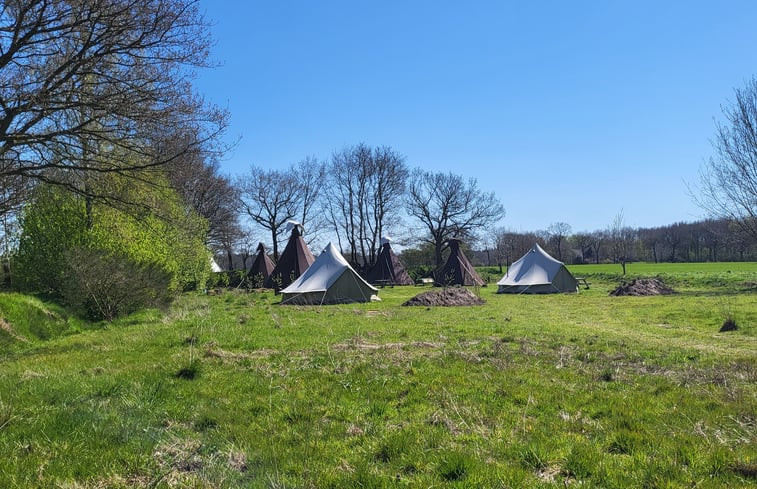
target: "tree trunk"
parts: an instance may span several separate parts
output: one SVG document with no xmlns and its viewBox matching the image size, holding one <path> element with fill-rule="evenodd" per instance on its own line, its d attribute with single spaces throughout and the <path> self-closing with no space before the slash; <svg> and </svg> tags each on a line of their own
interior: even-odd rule
<svg viewBox="0 0 757 489">
<path fill-rule="evenodd" d="M 278 245 L 276 229 L 271 229 L 272 235 L 272 249 L 274 258 L 276 262 L 278 262 L 279 256 Z"/>
</svg>

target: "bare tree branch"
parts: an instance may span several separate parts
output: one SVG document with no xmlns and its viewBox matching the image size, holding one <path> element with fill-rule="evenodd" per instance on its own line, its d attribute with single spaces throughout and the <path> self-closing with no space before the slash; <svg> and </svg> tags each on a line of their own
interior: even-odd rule
<svg viewBox="0 0 757 489">
<path fill-rule="evenodd" d="M 701 170 L 699 192 L 694 198 L 698 205 L 715 217 L 728 219 L 734 222 L 753 238 L 757 240 L 757 78 L 752 78 L 744 88 L 735 90 L 736 100 L 722 108 L 725 123 L 718 123 L 713 144 L 715 155 L 710 158 L 708 166 Z"/>
<path fill-rule="evenodd" d="M 195 69 L 208 66 L 210 41 L 207 26 L 199 12 L 196 0 L 5 0 L 0 11 L 0 177 L 15 176 L 58 184 L 86 194 L 88 190 L 74 178 L 83 173 L 125 173 L 152 168 L 174 161 L 186 152 L 208 147 L 226 126 L 226 112 L 209 106 L 193 92 L 190 82 Z M 176 128 L 188 129 L 193 138 L 181 138 L 182 144 L 159 144 L 174 137 Z M 126 158 L 103 158 L 106 153 L 130 156 Z"/>
<path fill-rule="evenodd" d="M 504 217 L 504 209 L 493 193 L 486 193 L 480 190 L 475 179 L 471 179 L 465 182 L 461 176 L 450 173 L 434 173 L 416 169 L 411 176 L 406 203 L 407 212 L 421 223 L 422 228 L 429 233 L 422 240 L 435 246 L 435 258 L 437 267 L 442 264 L 442 252 L 445 244 L 450 238 L 472 236 L 478 231 L 497 222 Z"/>
</svg>

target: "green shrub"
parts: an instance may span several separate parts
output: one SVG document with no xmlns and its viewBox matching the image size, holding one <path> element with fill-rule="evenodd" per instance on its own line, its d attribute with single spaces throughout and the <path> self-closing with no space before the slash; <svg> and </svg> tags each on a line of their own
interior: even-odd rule
<svg viewBox="0 0 757 489">
<path fill-rule="evenodd" d="M 173 295 L 169 287 L 171 275 L 159 266 L 134 263 L 125 257 L 112 254 L 106 251 L 86 248 L 75 248 L 66 252 L 64 261 L 66 278 L 63 288 L 63 297 L 68 304 L 80 311 L 89 319 L 110 321 L 119 316 L 147 307 L 165 307 L 172 301 Z"/>
<path fill-rule="evenodd" d="M 210 271 L 210 254 L 203 242 L 207 223 L 197 215 L 185 209 L 174 192 L 156 186 L 143 188 L 133 185 L 123 190 L 125 201 L 142 201 L 146 207 L 137 212 L 133 209 L 121 210 L 94 202 L 88 209 L 83 198 L 59 188 L 40 186 L 21 219 L 22 234 L 20 238 L 15 270 L 20 290 L 45 293 L 84 305 L 80 280 L 110 283 L 117 279 L 125 281 L 121 288 L 128 289 L 132 285 L 146 282 L 163 284 L 171 294 L 182 291 L 204 288 Z M 99 250 L 87 252 L 97 261 L 85 270 L 84 263 L 76 263 L 68 253 L 81 254 L 84 250 Z M 98 315 L 111 316 L 108 308 L 85 306 L 91 311 L 103 309 Z M 123 271 L 110 277 L 105 263 Z M 153 299 L 161 304 L 166 296 L 153 290 Z M 130 277 L 123 267 L 135 268 Z M 94 277 L 94 273 L 102 273 L 106 276 Z M 123 182 L 117 181 L 113 183 L 127 187 Z M 119 311 L 131 308 L 118 306 Z M 76 265 L 76 271 L 69 268 Z M 72 285 L 74 290 L 66 291 Z"/>
<path fill-rule="evenodd" d="M 407 271 L 411 278 L 415 281 L 419 280 L 421 278 L 428 277 L 432 276 L 433 270 L 434 272 L 434 267 L 430 266 L 416 266 L 407 268 Z"/>
<path fill-rule="evenodd" d="M 208 279 L 206 286 L 208 289 L 218 287 L 229 287 L 229 276 L 227 272 L 221 271 L 223 272 L 215 272 L 211 273 Z"/>
</svg>

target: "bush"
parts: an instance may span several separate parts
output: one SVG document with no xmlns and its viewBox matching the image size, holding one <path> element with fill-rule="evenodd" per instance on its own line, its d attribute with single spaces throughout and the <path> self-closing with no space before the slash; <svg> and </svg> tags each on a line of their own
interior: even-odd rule
<svg viewBox="0 0 757 489">
<path fill-rule="evenodd" d="M 206 286 L 209 289 L 220 287 L 229 287 L 229 277 L 227 272 L 222 271 L 220 272 L 212 272 L 209 277 Z"/>
<path fill-rule="evenodd" d="M 47 293 L 56 298 L 79 297 L 81 290 L 65 291 L 71 280 L 69 265 L 76 265 L 67 258 L 68 252 L 79 253 L 83 250 L 101 250 L 96 253 L 99 260 L 114 260 L 117 256 L 119 263 L 131 263 L 137 275 L 155 276 L 158 269 L 171 277 L 166 288 L 172 292 L 204 288 L 210 271 L 210 254 L 203 242 L 207 223 L 201 218 L 183 207 L 176 196 L 168 191 L 150 187 L 139 189 L 132 185 L 125 199 L 129 201 L 155 201 L 149 205 L 157 209 L 153 212 L 146 211 L 138 216 L 133 208 L 128 212 L 94 202 L 88 214 L 86 203 L 82 197 L 69 193 L 62 189 L 43 186 L 37 188 L 34 198 L 25 209 L 21 221 L 22 231 L 14 271 L 15 284 L 23 291 Z M 74 280 L 79 275 L 90 277 L 99 270 L 78 270 L 73 275 Z"/>
<path fill-rule="evenodd" d="M 417 281 L 421 278 L 427 277 L 431 277 L 433 272 L 434 272 L 435 268 L 431 266 L 417 266 L 413 267 L 410 267 L 406 269 L 408 273 L 413 280 L 413 281 Z"/>
<path fill-rule="evenodd" d="M 94 320 L 112 320 L 119 316 L 130 313 L 145 307 L 163 307 L 169 304 L 173 298 L 169 286 L 172 278 L 171 274 L 156 265 L 142 265 L 135 263 L 124 257 L 111 254 L 104 250 L 84 248 L 75 248 L 65 253 L 65 280 L 63 290 L 64 300 L 73 307 L 79 310 L 88 318 Z"/>
</svg>

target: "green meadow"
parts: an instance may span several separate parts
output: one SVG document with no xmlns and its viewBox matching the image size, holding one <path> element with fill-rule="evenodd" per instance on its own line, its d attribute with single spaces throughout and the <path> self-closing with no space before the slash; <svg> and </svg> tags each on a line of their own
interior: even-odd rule
<svg viewBox="0 0 757 489">
<path fill-rule="evenodd" d="M 182 296 L 168 311 L 147 310 L 111 323 L 88 323 L 43 300 L 12 293 L 0 294 L 0 488 L 198 487 L 311 488 L 332 487 L 482 487 L 711 488 L 757 486 L 757 263 L 661 264 L 628 264 L 629 277 L 660 277 L 678 292 L 671 296 L 613 297 L 608 293 L 621 282 L 620 265 L 569 266 L 575 275 L 587 278 L 592 287 L 571 295 L 496 295 L 496 285 L 472 290 L 487 302 L 482 307 L 402 307 L 403 302 L 429 287 L 381 288 L 382 302 L 333 306 L 281 306 L 272 291 L 220 291 Z M 736 331 L 718 332 L 729 316 L 739 325 Z M 481 270 L 498 279 L 497 268 Z"/>
</svg>

